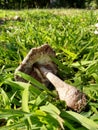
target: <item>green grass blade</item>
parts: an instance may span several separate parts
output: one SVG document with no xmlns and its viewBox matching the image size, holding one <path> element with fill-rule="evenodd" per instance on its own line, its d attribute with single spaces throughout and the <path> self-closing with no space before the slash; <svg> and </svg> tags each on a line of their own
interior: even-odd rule
<svg viewBox="0 0 98 130">
<path fill-rule="evenodd" d="M 0 87 L 2 96 L 4 102 L 5 108 L 6 109 L 10 109 L 11 108 L 10 104 L 10 100 L 5 91 L 1 88 Z"/>
<path fill-rule="evenodd" d="M 63 65 L 57 58 L 53 57 L 51 57 L 51 58 L 56 65 L 58 65 L 58 68 L 64 70 L 65 73 L 68 74 L 70 73 L 71 69 L 67 66 Z"/>
<path fill-rule="evenodd" d="M 44 100 L 46 100 L 48 96 L 46 92 L 44 90 L 36 99 L 34 104 L 35 106 L 39 106 Z"/>
<path fill-rule="evenodd" d="M 51 103 L 47 103 L 47 105 L 45 106 L 40 107 L 41 110 L 51 113 L 54 113 L 59 115 L 60 114 L 60 110 L 54 105 Z"/>
<path fill-rule="evenodd" d="M 27 128 L 25 124 L 26 123 L 21 122 L 19 123 L 17 123 L 12 125 L 0 127 L 0 130 L 16 130 L 14 129 L 23 130 L 21 129 L 26 130 L 27 130 Z"/>
<path fill-rule="evenodd" d="M 46 112 L 51 115 L 55 120 L 56 118 L 56 120 L 60 125 L 62 129 L 64 129 L 63 124 L 64 121 L 63 120 L 59 115 L 60 115 L 60 111 L 57 107 L 50 103 L 49 103 L 45 106 L 40 107 L 41 110 Z"/>
<path fill-rule="evenodd" d="M 19 117 L 25 115 L 25 114 L 28 115 L 28 113 L 26 112 L 21 111 L 21 110 L 7 109 L 0 109 L 0 119 L 5 118 L 6 119 L 11 117 L 11 118 L 15 117 Z"/>
<path fill-rule="evenodd" d="M 29 113 L 30 112 L 29 107 L 29 89 L 30 85 L 28 83 L 28 87 L 25 88 L 22 93 L 22 110 Z M 32 124 L 30 117 L 28 117 L 26 116 L 27 119 L 25 121 L 29 130 L 29 127 L 31 130 Z"/>
<path fill-rule="evenodd" d="M 29 101 L 29 89 L 30 85 L 28 84 L 27 83 L 28 87 L 25 87 L 25 88 L 22 93 L 22 110 L 26 112 L 29 112 L 28 99 Z"/>
<path fill-rule="evenodd" d="M 67 49 L 65 49 L 61 47 L 60 48 L 66 55 L 67 53 L 68 58 L 72 58 L 72 60 L 75 60 L 77 58 L 77 54 L 76 54 L 72 52 Z"/>
<path fill-rule="evenodd" d="M 21 82 L 13 81 L 10 79 L 6 79 L 4 82 L 4 84 L 8 84 L 9 85 L 13 88 L 17 90 L 24 90 L 25 89 L 26 83 Z"/>
<path fill-rule="evenodd" d="M 48 91 L 50 91 L 45 87 L 46 86 L 42 84 L 32 77 L 22 72 L 18 72 L 15 74 L 23 78 L 29 82 L 30 82 L 34 85 L 40 88 L 41 89 Z"/>
<path fill-rule="evenodd" d="M 97 124 L 92 120 L 86 117 L 82 116 L 82 115 L 75 112 L 69 111 L 65 111 L 67 112 L 63 112 L 62 115 L 63 116 L 65 116 L 67 118 L 79 123 L 80 124 L 89 130 L 98 130 L 98 124 Z"/>
<path fill-rule="evenodd" d="M 66 120 L 64 120 L 64 126 L 66 126 L 71 130 L 76 130 L 72 125 L 71 123 L 70 123 Z"/>
</svg>

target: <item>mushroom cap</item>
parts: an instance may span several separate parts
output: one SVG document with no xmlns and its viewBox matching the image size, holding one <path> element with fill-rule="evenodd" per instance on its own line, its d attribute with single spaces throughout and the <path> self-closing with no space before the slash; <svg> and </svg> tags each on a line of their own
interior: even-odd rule
<svg viewBox="0 0 98 130">
<path fill-rule="evenodd" d="M 39 67 L 40 69 L 40 65 L 42 65 L 53 73 L 56 74 L 57 72 L 57 67 L 55 63 L 54 64 L 51 58 L 51 57 L 55 57 L 56 56 L 55 51 L 47 44 L 45 44 L 41 46 L 36 48 L 32 48 L 22 62 L 18 67 L 17 69 L 16 67 L 15 74 L 18 71 L 20 71 L 29 75 L 30 75 L 37 80 L 42 83 L 46 85 L 47 87 L 49 83 L 49 81 L 47 79 L 40 70 Z M 24 79 L 16 75 L 15 76 L 15 80 L 20 81 L 27 82 Z"/>
</svg>

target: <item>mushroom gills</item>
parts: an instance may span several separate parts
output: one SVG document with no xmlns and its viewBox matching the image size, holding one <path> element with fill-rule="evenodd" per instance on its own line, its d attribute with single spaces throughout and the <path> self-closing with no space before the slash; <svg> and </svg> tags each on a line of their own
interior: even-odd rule
<svg viewBox="0 0 98 130">
<path fill-rule="evenodd" d="M 26 57 L 25 57 L 20 65 L 16 68 L 15 73 L 15 80 L 20 81 L 26 82 L 23 78 L 19 77 L 16 73 L 18 71 L 20 71 L 27 74 L 31 76 L 43 84 L 45 84 L 48 88 L 48 86 L 50 83 L 49 81 L 43 74 L 40 70 L 39 67 L 39 65 L 45 66 L 47 69 L 51 70 L 52 73 L 56 74 L 57 72 L 57 67 L 55 63 L 54 64 L 51 58 L 51 57 L 55 57 L 56 55 L 54 51 L 48 44 L 45 44 L 41 46 L 36 48 L 32 48 L 28 53 Z"/>
</svg>

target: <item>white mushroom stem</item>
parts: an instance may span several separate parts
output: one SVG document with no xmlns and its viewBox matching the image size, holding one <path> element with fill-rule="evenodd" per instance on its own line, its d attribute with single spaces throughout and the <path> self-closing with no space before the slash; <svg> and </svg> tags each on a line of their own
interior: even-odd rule
<svg viewBox="0 0 98 130">
<path fill-rule="evenodd" d="M 67 106 L 78 112 L 80 112 L 86 105 L 86 98 L 85 94 L 84 94 L 81 92 L 76 88 L 75 87 L 68 84 L 63 81 L 55 75 L 49 70 L 42 66 L 40 68 L 41 73 L 42 71 L 43 73 L 49 81 L 53 84 L 56 89 L 56 90 L 58 93 L 60 100 L 64 100 L 66 102 Z"/>
</svg>

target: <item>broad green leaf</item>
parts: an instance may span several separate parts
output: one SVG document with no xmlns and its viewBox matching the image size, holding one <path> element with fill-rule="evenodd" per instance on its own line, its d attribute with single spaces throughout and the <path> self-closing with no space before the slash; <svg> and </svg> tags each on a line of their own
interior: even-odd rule
<svg viewBox="0 0 98 130">
<path fill-rule="evenodd" d="M 60 111 L 57 107 L 50 103 L 49 103 L 45 106 L 40 107 L 41 110 L 46 112 L 50 114 L 52 117 L 58 121 L 62 129 L 64 129 L 63 124 L 64 121 L 63 120 L 59 115 L 60 115 Z"/>
<path fill-rule="evenodd" d="M 47 102 L 46 106 L 41 106 L 40 109 L 47 112 L 52 113 L 58 114 L 59 115 L 60 114 L 60 110 L 54 105 L 51 103 L 49 103 Z"/>
<path fill-rule="evenodd" d="M 26 83 L 21 82 L 13 81 L 10 79 L 6 79 L 4 83 L 9 85 L 13 88 L 19 90 L 24 90 L 27 85 Z"/>
<path fill-rule="evenodd" d="M 15 74 L 23 78 L 29 82 L 30 82 L 34 85 L 38 87 L 43 90 L 49 91 L 45 86 L 32 77 L 22 72 L 18 72 Z"/>
<path fill-rule="evenodd" d="M 79 123 L 80 124 L 89 130 L 98 130 L 98 124 L 97 124 L 92 120 L 84 116 L 82 116 L 82 115 L 75 112 L 69 111 L 65 111 L 67 112 L 62 112 L 62 116 L 63 116 L 69 119 Z"/>
<path fill-rule="evenodd" d="M 30 112 L 29 107 L 29 102 L 28 104 L 29 100 L 29 89 L 30 85 L 28 83 L 28 87 L 25 88 L 22 93 L 22 110 L 29 113 Z M 25 116 L 27 119 L 24 121 L 27 123 L 28 127 L 28 130 L 30 127 L 30 130 L 32 126 L 32 122 L 30 118 L 30 117 Z"/>
<path fill-rule="evenodd" d="M 25 88 L 22 93 L 22 110 L 26 112 L 29 112 L 29 105 L 28 107 L 29 103 L 28 105 L 29 95 L 29 89 L 30 85 L 28 83 L 28 87 Z"/>
</svg>

